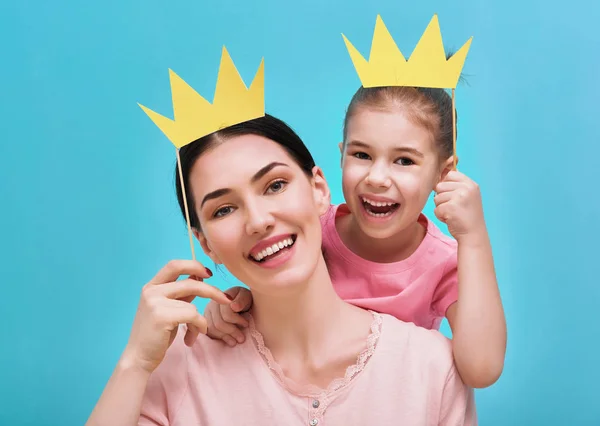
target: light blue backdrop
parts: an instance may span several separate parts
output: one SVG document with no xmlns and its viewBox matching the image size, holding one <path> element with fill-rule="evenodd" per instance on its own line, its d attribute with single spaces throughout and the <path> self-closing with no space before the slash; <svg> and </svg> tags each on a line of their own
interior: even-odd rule
<svg viewBox="0 0 600 426">
<path fill-rule="evenodd" d="M 226 44 L 247 83 L 264 55 L 266 59 L 266 102 L 269 112 L 287 120 L 306 141 L 330 181 L 336 203 L 341 201 L 338 149 L 344 108 L 359 83 L 339 33 L 343 32 L 364 52 L 368 52 L 376 15 L 380 12 L 403 51 L 409 54 L 434 13 L 438 13 L 447 47 L 458 48 L 472 34 L 474 41 L 464 70 L 470 84 L 457 90 L 460 125 L 459 150 L 461 169 L 481 184 L 508 323 L 509 341 L 505 372 L 496 386 L 476 393 L 481 425 L 599 425 L 600 419 L 598 400 L 600 334 L 595 322 L 600 293 L 596 275 L 599 205 L 596 184 L 600 146 L 598 119 L 600 46 L 598 2 L 482 1 L 284 1 L 272 0 L 236 1 L 4 1 L 0 7 L 0 185 L 1 262 L 0 273 L 0 425 L 83 425 L 125 344 L 142 285 L 169 259 L 190 257 L 186 231 L 173 194 L 174 149 L 136 105 L 138 101 L 168 115 L 171 107 L 167 68 L 171 67 L 208 98 L 212 97 L 222 45 Z M 211 281 L 226 288 L 236 282 L 217 276 Z"/>
</svg>

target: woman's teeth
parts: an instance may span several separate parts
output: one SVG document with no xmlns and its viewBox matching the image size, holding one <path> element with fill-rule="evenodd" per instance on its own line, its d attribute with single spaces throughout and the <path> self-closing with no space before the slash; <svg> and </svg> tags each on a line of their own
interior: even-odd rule
<svg viewBox="0 0 600 426">
<path fill-rule="evenodd" d="M 256 254 L 251 255 L 254 260 L 260 261 L 267 257 L 276 253 L 282 249 L 286 247 L 290 247 L 294 244 L 294 240 L 290 237 L 268 247 L 260 252 Z"/>
</svg>

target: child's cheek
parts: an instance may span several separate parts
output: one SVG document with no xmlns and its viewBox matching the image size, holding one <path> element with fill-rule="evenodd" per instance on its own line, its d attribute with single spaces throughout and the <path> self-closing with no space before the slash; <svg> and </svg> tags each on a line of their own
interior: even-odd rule
<svg viewBox="0 0 600 426">
<path fill-rule="evenodd" d="M 353 165 L 346 165 L 342 172 L 342 184 L 344 192 L 349 191 L 356 187 L 364 178 L 366 172 L 364 168 Z"/>
<path fill-rule="evenodd" d="M 425 190 L 426 186 L 422 180 L 416 175 L 406 173 L 396 179 L 397 185 L 405 201 L 419 201 L 423 196 L 427 197 Z"/>
</svg>

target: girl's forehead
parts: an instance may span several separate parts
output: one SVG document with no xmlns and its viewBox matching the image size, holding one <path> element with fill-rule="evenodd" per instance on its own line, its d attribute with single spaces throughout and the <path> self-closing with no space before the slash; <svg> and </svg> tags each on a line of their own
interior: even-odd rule
<svg viewBox="0 0 600 426">
<path fill-rule="evenodd" d="M 361 109 L 352 116 L 348 123 L 347 132 L 348 143 L 356 140 L 367 144 L 388 145 L 406 144 L 410 142 L 415 143 L 430 144 L 432 139 L 431 133 L 425 126 L 421 125 L 411 118 L 410 115 L 400 109 L 386 110 Z"/>
</svg>

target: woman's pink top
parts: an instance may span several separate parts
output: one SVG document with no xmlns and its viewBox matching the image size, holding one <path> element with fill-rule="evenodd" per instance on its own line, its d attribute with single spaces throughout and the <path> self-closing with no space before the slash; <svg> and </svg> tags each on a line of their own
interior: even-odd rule
<svg viewBox="0 0 600 426">
<path fill-rule="evenodd" d="M 200 335 L 194 346 L 190 348 L 183 343 L 184 330 L 180 330 L 162 363 L 151 376 L 144 399 L 139 425 L 208 426 L 271 426 L 382 426 L 477 425 L 472 389 L 463 384 L 454 365 L 450 341 L 438 332 L 402 322 L 391 316 L 372 312 L 374 319 L 365 349 L 357 358 L 357 363 L 347 368 L 345 377 L 334 380 L 326 390 L 297 385 L 284 376 L 249 316 L 250 326 L 245 333 L 252 337 L 232 349 L 222 342 Z"/>
</svg>

